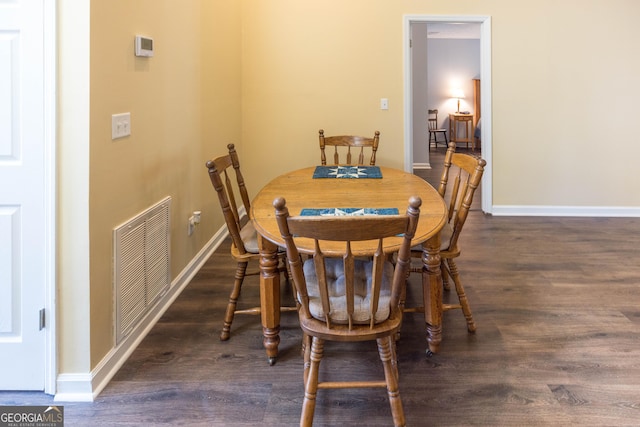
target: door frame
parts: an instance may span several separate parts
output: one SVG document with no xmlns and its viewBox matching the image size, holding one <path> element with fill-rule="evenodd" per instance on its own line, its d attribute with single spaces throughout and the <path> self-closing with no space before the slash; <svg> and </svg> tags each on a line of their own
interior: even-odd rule
<svg viewBox="0 0 640 427">
<path fill-rule="evenodd" d="M 403 46 L 404 58 L 403 62 L 404 76 L 404 159 L 405 171 L 412 172 L 413 166 L 413 115 L 411 43 L 411 24 L 416 23 L 443 22 L 481 23 L 480 36 L 481 103 L 482 119 L 481 137 L 482 151 L 482 157 L 487 161 L 482 180 L 482 191 L 481 204 L 483 212 L 491 214 L 493 210 L 492 191 L 492 122 L 491 57 L 491 16 L 441 15 L 404 15 L 403 20 Z"/>
<path fill-rule="evenodd" d="M 45 334 L 45 365 L 44 392 L 52 395 L 56 393 L 56 383 L 58 371 L 57 344 L 57 306 L 56 302 L 57 286 L 57 259 L 56 255 L 57 237 L 56 228 L 57 172 L 57 136 L 56 132 L 57 115 L 56 111 L 57 97 L 57 75 L 56 71 L 57 61 L 57 0 L 44 1 L 44 50 L 43 56 L 44 82 L 44 133 L 43 137 L 44 151 L 44 175 L 46 182 L 44 190 L 45 230 L 43 249 L 45 253 L 45 317 L 46 321 Z"/>
</svg>

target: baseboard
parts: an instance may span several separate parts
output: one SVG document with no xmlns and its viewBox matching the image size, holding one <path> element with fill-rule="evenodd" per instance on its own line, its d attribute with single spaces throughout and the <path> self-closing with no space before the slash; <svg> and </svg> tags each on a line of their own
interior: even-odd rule
<svg viewBox="0 0 640 427">
<path fill-rule="evenodd" d="M 611 207 L 589 206 L 537 206 L 515 205 L 493 205 L 491 214 L 495 216 L 546 216 L 569 217 L 640 217 L 640 207 Z"/>
<path fill-rule="evenodd" d="M 228 229 L 224 225 L 209 241 L 173 281 L 169 290 L 121 343 L 112 349 L 90 373 L 59 374 L 56 383 L 56 393 L 53 401 L 60 402 L 90 402 L 94 400 L 114 376 L 157 322 L 189 283 L 202 266 L 217 249 L 228 235 Z"/>
<path fill-rule="evenodd" d="M 430 163 L 414 163 L 413 165 L 413 169 L 417 170 L 432 169 Z"/>
<path fill-rule="evenodd" d="M 92 402 L 94 398 L 92 383 L 92 376 L 91 372 L 86 374 L 59 374 L 56 383 L 56 393 L 54 397 L 54 401 L 59 402 Z"/>
</svg>

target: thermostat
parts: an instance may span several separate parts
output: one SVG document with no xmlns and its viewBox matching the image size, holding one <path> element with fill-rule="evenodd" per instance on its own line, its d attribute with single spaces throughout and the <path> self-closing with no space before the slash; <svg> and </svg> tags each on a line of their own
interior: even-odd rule
<svg viewBox="0 0 640 427">
<path fill-rule="evenodd" d="M 153 38 L 137 35 L 135 38 L 135 55 L 141 57 L 150 57 L 154 56 L 153 43 Z"/>
</svg>

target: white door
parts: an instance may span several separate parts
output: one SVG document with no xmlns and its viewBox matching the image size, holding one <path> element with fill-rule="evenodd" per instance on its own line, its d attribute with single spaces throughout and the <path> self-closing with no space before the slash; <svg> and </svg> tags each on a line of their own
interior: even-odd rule
<svg viewBox="0 0 640 427">
<path fill-rule="evenodd" d="M 45 204 L 45 154 L 44 33 L 44 0 L 0 0 L 0 390 L 43 390 L 45 385 L 46 333 L 40 326 L 40 310 L 45 308 L 46 280 L 46 231 L 45 219 L 47 208 Z"/>
</svg>

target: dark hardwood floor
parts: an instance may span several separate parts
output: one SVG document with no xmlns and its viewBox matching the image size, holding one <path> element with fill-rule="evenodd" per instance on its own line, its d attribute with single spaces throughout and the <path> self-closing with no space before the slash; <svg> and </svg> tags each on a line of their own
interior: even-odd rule
<svg viewBox="0 0 640 427">
<path fill-rule="evenodd" d="M 425 328 L 420 314 L 407 314 L 398 346 L 401 394 L 409 426 L 561 426 L 572 425 L 609 426 L 640 426 L 640 246 L 638 242 L 640 218 L 495 217 L 483 215 L 479 208 L 471 211 L 461 242 L 463 252 L 458 263 L 478 329 L 474 335 L 467 334 L 464 317 L 459 310 L 445 313 L 441 351 L 429 359 L 426 355 Z M 218 341 L 228 291 L 235 272 L 227 243 L 214 254 L 93 403 L 64 403 L 66 426 L 289 426 L 298 425 L 303 394 L 299 331 L 295 312 L 282 315 L 280 356 L 275 366 L 267 366 L 258 316 L 236 316 L 229 342 Z M 315 426 L 363 425 L 386 426 L 393 424 L 385 391 L 377 389 L 319 390 Z M 326 377 L 382 376 L 375 345 L 364 343 L 348 354 L 349 346 L 327 343 L 322 375 Z M 52 397 L 38 393 L 0 392 L 0 404 L 51 404 Z M 256 275 L 247 279 L 241 303 L 254 305 L 259 299 Z M 407 298 L 421 298 L 418 276 L 411 277 Z M 438 170 L 423 172 L 418 173 L 437 186 Z M 433 164 L 442 158 L 443 148 L 432 150 Z M 291 301 L 285 290 L 282 299 Z"/>
</svg>

